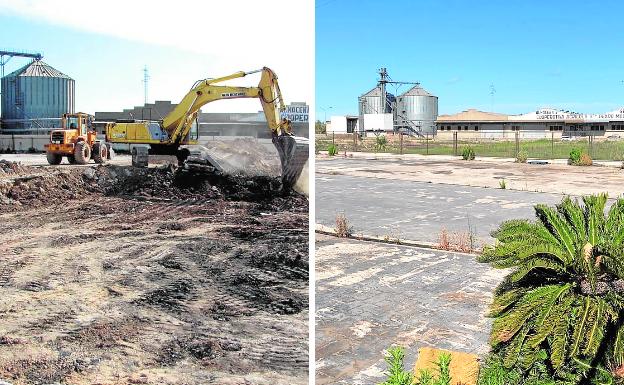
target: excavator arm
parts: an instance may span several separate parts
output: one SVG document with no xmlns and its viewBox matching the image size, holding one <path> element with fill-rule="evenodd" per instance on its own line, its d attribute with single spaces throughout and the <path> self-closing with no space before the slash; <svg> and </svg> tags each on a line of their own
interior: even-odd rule
<svg viewBox="0 0 624 385">
<path fill-rule="evenodd" d="M 288 121 L 280 119 L 280 113 L 285 110 L 285 106 L 275 73 L 265 66 L 263 69 L 247 72 L 240 71 L 227 76 L 214 79 L 208 79 L 197 82 L 176 107 L 163 120 L 163 128 L 167 131 L 172 142 L 178 143 L 187 136 L 194 120 L 201 107 L 211 102 L 225 99 L 256 98 L 260 100 L 269 127 L 275 136 L 290 134 L 290 126 Z M 261 71 L 261 77 L 258 87 L 242 87 L 226 86 L 217 84 L 230 80 L 247 76 Z"/>
<path fill-rule="evenodd" d="M 295 137 L 292 133 L 290 121 L 281 117 L 281 112 L 285 110 L 285 106 L 276 75 L 271 69 L 265 67 L 261 69 L 248 72 L 237 72 L 227 76 L 214 79 L 207 79 L 196 83 L 173 111 L 164 117 L 162 125 L 164 130 L 169 134 L 169 141 L 177 145 L 187 137 L 201 107 L 216 100 L 245 98 L 259 98 L 268 126 L 272 133 L 272 140 L 278 152 L 282 168 L 282 180 L 286 186 L 295 186 L 301 183 L 301 175 L 306 167 L 309 154 L 309 144 L 306 138 Z M 258 87 L 239 87 L 220 85 L 219 83 L 253 74 L 258 72 L 262 73 Z M 197 156 L 193 157 L 197 162 Z M 296 189 L 302 189 L 301 185 Z"/>
</svg>

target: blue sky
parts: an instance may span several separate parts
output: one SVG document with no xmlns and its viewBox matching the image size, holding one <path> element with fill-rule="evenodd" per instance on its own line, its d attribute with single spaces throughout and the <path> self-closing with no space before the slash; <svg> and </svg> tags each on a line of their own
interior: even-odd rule
<svg viewBox="0 0 624 385">
<path fill-rule="evenodd" d="M 624 31 L 621 20 L 624 10 L 624 1 L 495 1 L 407 0 L 387 1 L 365 0 L 316 0 L 316 116 L 322 120 L 324 115 L 357 114 L 357 97 L 375 86 L 378 78 L 377 69 L 385 65 L 392 80 L 421 82 L 422 86 L 439 98 L 439 114 L 453 113 L 470 108 L 508 113 L 530 112 L 540 107 L 551 107 L 589 113 L 607 112 L 624 105 Z M 489 90 L 493 83 L 495 91 L 493 101 Z M 408 86 L 402 86 L 397 93 L 405 92 Z M 391 85 L 388 91 L 396 93 Z"/>
<path fill-rule="evenodd" d="M 210 2 L 191 0 L 177 0 L 175 8 L 168 5 L 161 6 L 150 0 L 112 0 L 97 2 L 77 0 L 0 0 L 0 32 L 4 38 L 0 49 L 43 52 L 45 62 L 76 80 L 76 109 L 83 112 L 113 111 L 144 104 L 143 69 L 146 64 L 150 74 L 148 100 L 170 100 L 175 103 L 185 95 L 196 80 L 227 75 L 237 71 L 248 71 L 267 66 L 277 73 L 286 103 L 297 101 L 313 102 L 314 94 L 313 49 L 301 50 L 301 46 L 314 47 L 314 18 L 301 16 L 314 14 L 313 0 L 293 3 L 289 0 L 271 0 L 273 7 L 254 0 L 229 0 L 225 2 Z M 205 112 L 256 112 L 262 108 L 257 100 L 232 100 L 212 103 L 201 108 Z M 30 59 L 16 57 L 10 60 L 5 69 L 5 75 L 28 63 Z M 256 86 L 259 80 L 259 74 L 227 83 L 233 85 Z M 283 30 L 298 33 L 279 33 L 282 29 L 275 30 L 272 20 L 280 20 L 279 25 Z"/>
</svg>

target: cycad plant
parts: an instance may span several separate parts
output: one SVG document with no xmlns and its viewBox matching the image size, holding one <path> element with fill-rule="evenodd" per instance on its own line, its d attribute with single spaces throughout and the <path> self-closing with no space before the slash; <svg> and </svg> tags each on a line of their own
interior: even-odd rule
<svg viewBox="0 0 624 385">
<path fill-rule="evenodd" d="M 586 381 L 607 383 L 624 376 L 624 246 L 624 199 L 616 200 L 605 215 L 607 194 L 583 197 L 582 204 L 568 197 L 555 207 L 540 205 L 535 206 L 537 221 L 515 220 L 504 222 L 493 235 L 496 239 L 494 246 L 486 247 L 478 261 L 488 263 L 497 268 L 510 268 L 510 272 L 496 290 L 490 314 L 494 319 L 491 335 L 492 351 L 502 357 L 503 363 L 508 368 L 517 368 L 527 373 L 537 370 L 550 372 L 553 377 L 571 383 Z"/>
</svg>

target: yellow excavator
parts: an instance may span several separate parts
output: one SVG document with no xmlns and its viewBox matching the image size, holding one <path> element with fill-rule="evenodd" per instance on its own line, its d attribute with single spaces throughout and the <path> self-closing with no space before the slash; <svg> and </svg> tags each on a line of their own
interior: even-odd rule
<svg viewBox="0 0 624 385">
<path fill-rule="evenodd" d="M 197 81 L 175 108 L 161 120 L 156 121 L 142 120 L 120 120 L 106 124 L 106 141 L 110 143 L 134 144 L 132 155 L 133 166 L 147 166 L 148 155 L 177 155 L 179 164 L 186 169 L 192 170 L 223 171 L 216 160 L 210 157 L 208 150 L 198 144 L 198 127 L 197 118 L 200 108 L 210 102 L 227 99 L 259 98 L 272 136 L 272 141 L 277 150 L 281 164 L 283 184 L 288 188 L 293 187 L 297 190 L 307 190 L 307 186 L 303 187 L 302 183 L 307 184 L 307 165 L 309 154 L 309 139 L 293 135 L 291 131 L 291 122 L 281 116 L 285 106 L 276 75 L 271 69 L 265 67 L 258 70 L 247 72 L 240 71 L 227 76 Z M 240 87 L 219 84 L 226 81 L 247 76 L 256 73 L 262 73 L 257 87 Z"/>
</svg>

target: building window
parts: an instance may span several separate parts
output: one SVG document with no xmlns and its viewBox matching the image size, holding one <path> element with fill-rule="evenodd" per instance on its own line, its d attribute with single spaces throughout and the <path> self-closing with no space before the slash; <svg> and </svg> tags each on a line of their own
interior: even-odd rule
<svg viewBox="0 0 624 385">
<path fill-rule="evenodd" d="M 600 125 L 600 131 L 604 131 L 604 125 Z"/>
<path fill-rule="evenodd" d="M 479 128 L 476 124 L 474 127 L 474 131 L 478 131 L 479 129 Z"/>
<path fill-rule="evenodd" d="M 458 125 L 457 128 L 458 131 L 462 130 L 461 129 L 461 125 Z"/>
</svg>

